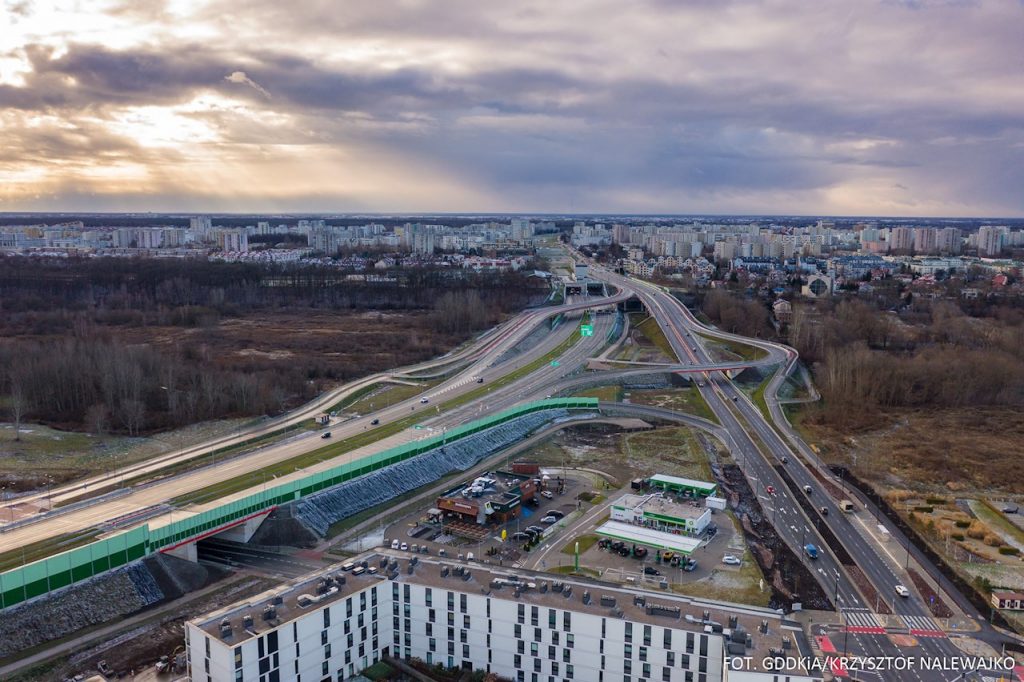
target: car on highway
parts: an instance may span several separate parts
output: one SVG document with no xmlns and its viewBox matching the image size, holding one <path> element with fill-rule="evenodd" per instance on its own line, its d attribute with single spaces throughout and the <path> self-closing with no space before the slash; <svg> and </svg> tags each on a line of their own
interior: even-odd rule
<svg viewBox="0 0 1024 682">
<path fill-rule="evenodd" d="M 910 594 L 909 590 L 905 586 L 901 584 L 897 584 L 895 587 L 895 592 L 901 597 L 905 598 L 909 598 Z"/>
<path fill-rule="evenodd" d="M 553 524 L 558 522 L 558 518 L 549 514 L 541 519 L 541 523 L 548 524 Z"/>
<path fill-rule="evenodd" d="M 644 566 L 644 573 L 647 575 L 655 576 L 659 576 L 662 574 L 657 569 L 651 566 Z"/>
<path fill-rule="evenodd" d="M 783 464 L 787 464 L 789 460 L 788 461 L 788 457 L 784 456 L 780 459 Z"/>
<path fill-rule="evenodd" d="M 738 402 L 738 396 L 733 396 L 732 399 L 734 402 Z"/>
<path fill-rule="evenodd" d="M 828 515 L 828 508 L 824 506 L 823 505 L 820 509 L 820 511 L 821 515 L 826 516 Z"/>
<path fill-rule="evenodd" d="M 329 432 L 324 432 L 321 436 L 322 439 L 327 439 L 331 438 L 331 432 L 327 431 Z"/>
<path fill-rule="evenodd" d="M 775 495 L 776 493 L 776 489 L 771 485 L 767 485 L 765 489 L 768 494 L 771 495 Z"/>
<path fill-rule="evenodd" d="M 478 377 L 476 381 L 476 383 L 480 384 L 484 383 L 484 381 L 483 377 Z"/>
<path fill-rule="evenodd" d="M 819 553 L 818 549 L 815 545 L 811 544 L 804 545 L 804 552 L 809 559 L 816 560 L 818 557 Z"/>
<path fill-rule="evenodd" d="M 812 489 L 810 485 L 804 485 L 803 488 L 804 492 L 809 495 L 812 494 Z"/>
<path fill-rule="evenodd" d="M 425 397 L 424 397 L 420 399 L 420 403 L 422 404 L 426 404 L 429 403 L 429 398 Z"/>
<path fill-rule="evenodd" d="M 371 421 L 371 425 L 373 425 L 375 426 L 380 424 L 380 420 L 377 418 L 376 418 Z"/>
<path fill-rule="evenodd" d="M 742 563 L 740 559 L 733 555 L 726 555 L 722 557 L 722 562 L 728 565 L 739 565 Z"/>
</svg>

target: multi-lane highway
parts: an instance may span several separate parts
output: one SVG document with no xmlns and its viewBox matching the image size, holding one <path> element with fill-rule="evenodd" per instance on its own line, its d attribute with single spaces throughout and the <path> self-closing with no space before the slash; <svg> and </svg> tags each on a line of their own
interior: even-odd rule
<svg viewBox="0 0 1024 682">
<path fill-rule="evenodd" d="M 904 654 L 888 635 L 883 625 L 892 626 L 890 620 L 875 616 L 883 600 L 915 638 L 918 656 L 951 657 L 961 653 L 932 616 L 920 595 L 901 599 L 894 589 L 898 583 L 914 589 L 892 552 L 875 541 L 865 527 L 840 510 L 836 501 L 822 483 L 822 476 L 837 486 L 838 482 L 787 423 L 776 398 L 777 390 L 797 361 L 797 352 L 784 346 L 708 329 L 699 323 L 679 301 L 659 287 L 623 278 L 596 266 L 594 271 L 614 284 L 634 287 L 649 313 L 655 316 L 680 361 L 700 366 L 711 362 L 701 335 L 744 342 L 766 350 L 783 366 L 771 379 L 764 395 L 774 421 L 801 454 L 799 458 L 756 406 L 722 371 L 707 371 L 698 389 L 729 434 L 736 459 L 781 537 L 803 560 L 841 611 L 843 622 L 854 624 L 854 632 L 846 634 L 857 651 L 868 656 L 898 656 Z M 875 603 L 868 603 L 821 535 L 822 526 L 831 530 L 876 591 Z M 980 622 L 985 640 L 999 640 L 999 636 L 984 624 L 963 596 L 957 593 L 952 599 Z M 922 679 L 917 671 L 888 671 L 880 679 Z M 808 542 L 819 547 L 819 558 L 812 560 L 800 550 Z M 881 519 L 891 537 L 903 538 L 891 522 Z M 810 512 L 798 503 L 797 496 L 807 497 Z M 780 473 L 783 468 L 794 485 L 790 489 Z M 768 494 L 769 485 L 776 493 Z"/>
</svg>

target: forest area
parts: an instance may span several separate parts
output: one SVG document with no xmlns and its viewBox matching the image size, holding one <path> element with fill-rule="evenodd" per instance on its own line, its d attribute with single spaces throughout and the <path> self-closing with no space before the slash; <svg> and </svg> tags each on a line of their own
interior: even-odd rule
<svg viewBox="0 0 1024 682">
<path fill-rule="evenodd" d="M 327 387 L 379 371 L 425 360 L 444 353 L 473 335 L 547 295 L 546 284 L 515 273 L 482 273 L 437 269 L 402 269 L 375 271 L 360 280 L 339 269 L 147 259 L 41 259 L 1 258 L 0 263 L 0 401 L 12 423 L 37 422 L 69 430 L 137 435 L 216 418 L 278 414 L 311 398 Z"/>
<path fill-rule="evenodd" d="M 777 336 L 765 303 L 718 290 L 705 297 L 702 310 L 724 330 L 764 338 L 775 338 L 794 346 L 810 369 L 824 400 L 811 409 L 810 419 L 837 428 L 857 429 L 876 424 L 880 414 L 890 409 L 904 409 L 1024 406 L 1024 308 L 998 304 L 964 310 L 955 300 L 918 300 L 896 313 L 863 300 L 793 301 L 793 321 Z"/>
</svg>

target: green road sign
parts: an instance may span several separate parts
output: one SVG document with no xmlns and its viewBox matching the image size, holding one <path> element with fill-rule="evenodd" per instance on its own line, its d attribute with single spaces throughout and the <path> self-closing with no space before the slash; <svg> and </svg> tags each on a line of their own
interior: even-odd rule
<svg viewBox="0 0 1024 682">
<path fill-rule="evenodd" d="M 580 329 L 581 333 L 581 336 L 586 337 L 593 336 L 593 325 L 581 325 Z"/>
</svg>

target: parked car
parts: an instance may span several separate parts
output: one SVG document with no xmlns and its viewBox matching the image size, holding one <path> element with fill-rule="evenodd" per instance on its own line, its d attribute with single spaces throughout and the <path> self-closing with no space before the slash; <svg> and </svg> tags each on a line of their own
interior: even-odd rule
<svg viewBox="0 0 1024 682">
<path fill-rule="evenodd" d="M 639 546 L 634 545 L 632 548 L 632 553 L 634 557 L 639 559 L 643 559 L 647 556 L 648 552 L 647 548 Z"/>
<path fill-rule="evenodd" d="M 895 591 L 900 597 L 907 598 L 910 596 L 910 592 L 905 586 L 901 584 L 897 584 L 895 587 Z"/>
<path fill-rule="evenodd" d="M 558 522 L 558 518 L 549 514 L 541 519 L 541 523 L 548 524 L 553 524 Z"/>
<path fill-rule="evenodd" d="M 400 545 L 400 544 L 399 540 L 395 539 L 391 541 L 391 548 L 394 549 L 399 549 Z"/>
<path fill-rule="evenodd" d="M 651 566 L 644 566 L 644 573 L 647 575 L 658 576 L 662 574 L 655 568 Z"/>
<path fill-rule="evenodd" d="M 329 432 L 324 432 L 321 436 L 322 439 L 327 439 L 331 438 L 331 432 L 327 431 Z"/>
<path fill-rule="evenodd" d="M 742 563 L 740 559 L 733 555 L 726 555 L 722 557 L 722 562 L 728 565 L 739 565 Z"/>
<path fill-rule="evenodd" d="M 515 540 L 525 541 L 534 538 L 529 533 L 520 531 L 512 534 L 512 539 Z"/>
<path fill-rule="evenodd" d="M 408 551 L 409 547 L 408 548 L 408 544 L 403 542 L 403 543 L 400 544 L 400 549 L 403 551 Z"/>
<path fill-rule="evenodd" d="M 532 530 L 538 533 L 543 533 L 546 529 L 541 526 L 536 525 L 532 525 L 527 528 L 527 530 Z"/>
<path fill-rule="evenodd" d="M 691 572 L 695 570 L 699 566 L 696 560 L 691 559 L 686 562 L 686 564 L 682 567 L 685 572 Z"/>
<path fill-rule="evenodd" d="M 559 519 L 564 518 L 565 514 L 564 512 L 557 510 L 551 510 L 546 514 L 549 516 L 553 516 Z"/>
</svg>

